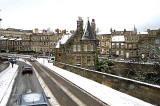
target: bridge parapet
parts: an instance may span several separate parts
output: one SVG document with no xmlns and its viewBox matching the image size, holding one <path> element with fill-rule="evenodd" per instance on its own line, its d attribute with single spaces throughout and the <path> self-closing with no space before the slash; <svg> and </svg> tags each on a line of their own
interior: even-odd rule
<svg viewBox="0 0 160 106">
<path fill-rule="evenodd" d="M 77 74 L 90 79 L 105 85 L 117 90 L 123 92 L 140 99 L 153 104 L 156 105 L 160 105 L 160 86 L 156 85 L 154 85 L 138 81 L 122 77 L 121 77 L 114 75 L 100 72 L 83 68 L 67 64 L 58 62 L 56 62 L 53 64 L 59 67 L 69 71 Z"/>
</svg>

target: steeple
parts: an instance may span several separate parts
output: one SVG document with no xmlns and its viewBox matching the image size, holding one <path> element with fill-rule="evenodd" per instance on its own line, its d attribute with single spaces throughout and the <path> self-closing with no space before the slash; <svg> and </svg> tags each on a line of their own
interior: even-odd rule
<svg viewBox="0 0 160 106">
<path fill-rule="evenodd" d="M 134 32 L 133 30 L 134 34 L 137 34 L 137 30 L 134 24 Z"/>
<path fill-rule="evenodd" d="M 93 34 L 91 26 L 89 21 L 88 19 L 87 23 L 84 33 L 82 37 L 82 40 L 95 40 L 95 38 Z"/>
</svg>

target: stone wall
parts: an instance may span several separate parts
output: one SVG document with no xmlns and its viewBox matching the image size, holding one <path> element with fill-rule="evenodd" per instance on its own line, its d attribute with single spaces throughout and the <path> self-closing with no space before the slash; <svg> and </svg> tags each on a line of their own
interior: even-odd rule
<svg viewBox="0 0 160 106">
<path fill-rule="evenodd" d="M 91 70 L 74 66 L 62 63 L 55 62 L 54 64 L 59 67 L 69 71 L 77 74 L 90 79 L 105 85 L 117 90 L 128 94 L 145 101 L 156 105 L 160 105 L 160 95 L 159 97 L 160 91 L 160 86 L 150 85 L 152 84 L 143 83 L 138 81 L 125 78 L 109 74 L 104 73 Z"/>
<path fill-rule="evenodd" d="M 160 71 L 160 69 L 156 69 L 152 63 L 152 65 L 150 64 L 141 64 L 131 63 L 117 62 L 116 63 L 114 67 L 114 70 L 122 68 L 120 69 L 124 68 L 128 68 L 131 69 L 135 71 L 139 71 L 150 72 L 156 72 Z"/>
</svg>

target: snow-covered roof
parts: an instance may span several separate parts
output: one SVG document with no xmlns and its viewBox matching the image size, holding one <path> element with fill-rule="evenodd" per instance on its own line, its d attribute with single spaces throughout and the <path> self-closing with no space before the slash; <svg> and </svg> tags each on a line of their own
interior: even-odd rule
<svg viewBox="0 0 160 106">
<path fill-rule="evenodd" d="M 148 32 L 139 32 L 139 34 L 148 34 Z"/>
<path fill-rule="evenodd" d="M 111 32 L 110 31 L 106 31 L 102 30 L 104 31 L 100 31 L 96 34 L 98 35 L 107 34 L 111 34 Z"/>
<path fill-rule="evenodd" d="M 7 40 L 9 38 L 6 38 L 2 36 L 1 35 L 0 40 Z"/>
<path fill-rule="evenodd" d="M 15 39 L 19 41 L 23 39 L 21 38 L 17 38 L 19 39 Z"/>
<path fill-rule="evenodd" d="M 65 44 L 67 41 L 72 35 L 73 34 L 67 34 L 69 35 L 65 35 L 61 38 L 62 39 L 58 41 L 56 47 L 56 48 L 60 48 L 60 44 Z"/>
<path fill-rule="evenodd" d="M 112 42 L 124 42 L 125 40 L 124 35 L 120 35 L 116 36 L 112 36 Z"/>
<path fill-rule="evenodd" d="M 16 40 L 16 38 L 10 38 L 12 39 L 8 39 L 11 40 Z"/>
</svg>

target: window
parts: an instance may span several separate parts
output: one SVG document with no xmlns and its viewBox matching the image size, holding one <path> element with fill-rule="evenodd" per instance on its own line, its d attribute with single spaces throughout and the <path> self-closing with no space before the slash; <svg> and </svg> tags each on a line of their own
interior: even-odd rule
<svg viewBox="0 0 160 106">
<path fill-rule="evenodd" d="M 119 51 L 116 51 L 116 55 L 119 55 Z"/>
<path fill-rule="evenodd" d="M 115 55 L 115 51 L 113 49 L 112 51 L 112 55 Z"/>
<path fill-rule="evenodd" d="M 101 45 L 102 46 L 104 46 L 104 42 L 102 40 Z"/>
<path fill-rule="evenodd" d="M 119 48 L 119 43 L 116 43 L 116 48 Z"/>
<path fill-rule="evenodd" d="M 132 49 L 132 44 L 129 44 L 129 49 Z"/>
<path fill-rule="evenodd" d="M 124 48 L 124 43 L 121 43 L 121 48 Z"/>
<path fill-rule="evenodd" d="M 112 48 L 115 48 L 115 43 L 112 43 Z"/>
<path fill-rule="evenodd" d="M 106 41 L 106 47 L 109 48 L 109 43 L 110 42 Z"/>
<path fill-rule="evenodd" d="M 156 39 L 155 42 L 156 44 L 160 44 L 160 39 Z"/>
<path fill-rule="evenodd" d="M 77 64 L 75 65 L 80 66 L 81 64 L 81 57 L 79 56 L 77 56 Z"/>
<path fill-rule="evenodd" d="M 121 55 L 124 55 L 124 51 L 121 51 Z"/>
<path fill-rule="evenodd" d="M 87 45 L 84 45 L 83 49 L 85 50 L 83 51 L 87 51 Z"/>
<path fill-rule="evenodd" d="M 93 45 L 90 45 L 90 50 L 93 51 Z"/>
<path fill-rule="evenodd" d="M 81 51 L 81 46 L 79 45 L 77 45 L 77 51 Z"/>
<path fill-rule="evenodd" d="M 91 56 L 87 56 L 87 63 L 89 67 L 91 64 Z"/>
<path fill-rule="evenodd" d="M 73 45 L 73 52 L 76 52 L 76 45 Z"/>
</svg>

